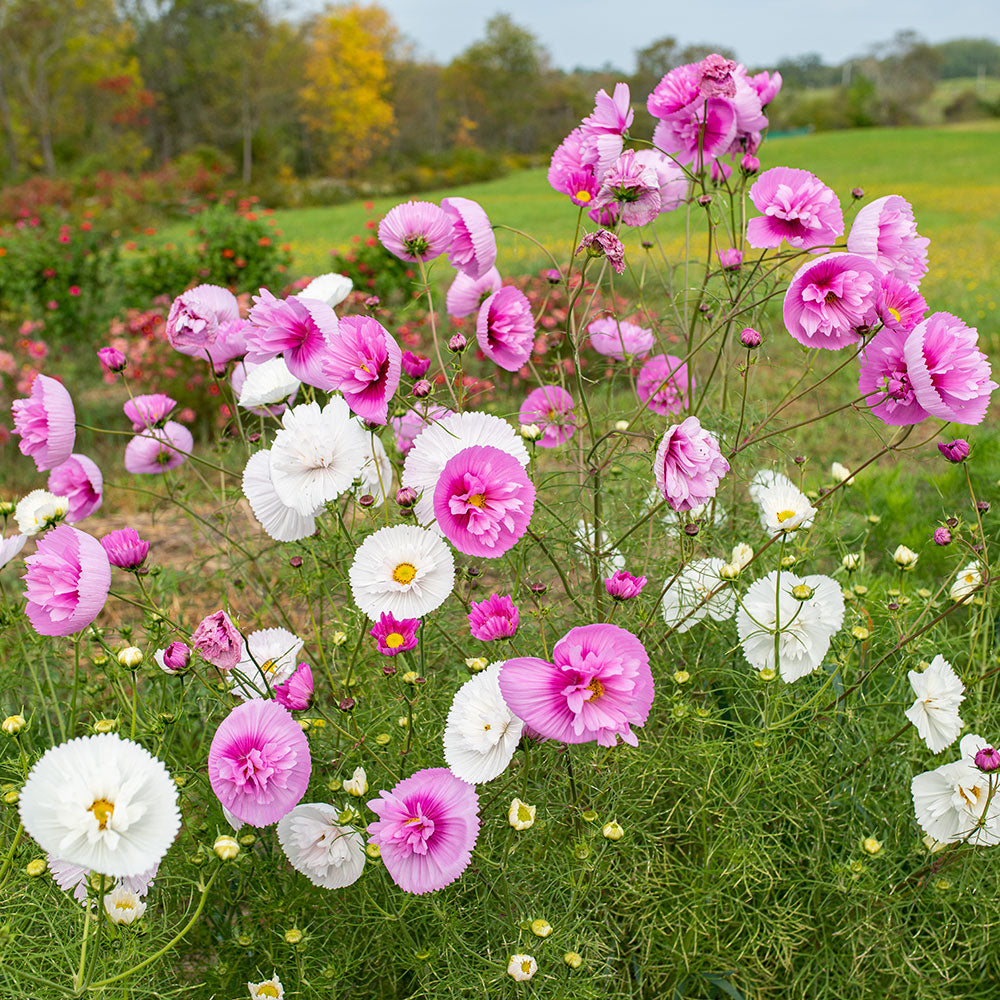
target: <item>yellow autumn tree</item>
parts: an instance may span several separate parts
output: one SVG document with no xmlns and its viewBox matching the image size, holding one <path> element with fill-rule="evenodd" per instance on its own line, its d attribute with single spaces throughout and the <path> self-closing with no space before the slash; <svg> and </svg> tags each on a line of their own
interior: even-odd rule
<svg viewBox="0 0 1000 1000">
<path fill-rule="evenodd" d="M 306 82 L 300 91 L 302 119 L 318 146 L 321 159 L 334 174 L 353 173 L 366 164 L 373 154 L 385 145 L 392 134 L 394 119 L 393 109 L 386 97 L 389 84 L 389 62 L 398 39 L 398 32 L 388 12 L 377 5 L 348 4 L 329 7 L 312 22 L 304 71 Z"/>
</svg>

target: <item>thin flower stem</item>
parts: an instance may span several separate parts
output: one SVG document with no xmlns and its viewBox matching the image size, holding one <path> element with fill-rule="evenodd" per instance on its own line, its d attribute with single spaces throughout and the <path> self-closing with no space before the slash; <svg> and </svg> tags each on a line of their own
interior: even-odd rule
<svg viewBox="0 0 1000 1000">
<path fill-rule="evenodd" d="M 459 410 L 459 403 L 443 360 L 437 329 L 431 288 L 428 281 L 426 268 L 422 257 L 417 257 L 418 264 L 424 291 L 427 297 L 428 309 L 428 319 L 431 330 L 432 340 L 436 357 L 443 377 L 456 410 Z"/>
</svg>

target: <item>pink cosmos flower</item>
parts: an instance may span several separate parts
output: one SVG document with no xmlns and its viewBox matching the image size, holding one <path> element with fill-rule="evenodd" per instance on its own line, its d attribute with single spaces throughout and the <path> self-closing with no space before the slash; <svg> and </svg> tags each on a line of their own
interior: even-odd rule
<svg viewBox="0 0 1000 1000">
<path fill-rule="evenodd" d="M 237 358 L 243 357 L 247 351 L 247 332 L 251 326 L 248 320 L 238 318 L 221 324 L 218 334 L 210 352 L 213 365 L 217 371 L 223 370 L 226 363 Z"/>
<path fill-rule="evenodd" d="M 708 164 L 729 150 L 737 134 L 737 121 L 735 108 L 731 102 L 723 98 L 710 98 L 706 100 L 698 96 L 694 101 L 676 113 L 660 119 L 654 130 L 652 140 L 656 150 L 674 156 L 678 162 L 696 169 Z"/>
<path fill-rule="evenodd" d="M 55 379 L 39 373 L 32 381 L 29 398 L 15 400 L 11 407 L 14 425 L 14 433 L 20 435 L 19 449 L 22 454 L 33 459 L 39 471 L 47 471 L 67 460 L 72 453 L 75 440 L 75 413 L 71 397 L 65 387 Z"/>
<path fill-rule="evenodd" d="M 267 361 L 281 354 L 291 374 L 303 382 L 325 390 L 331 388 L 323 372 L 323 364 L 328 356 L 329 342 L 338 333 L 338 320 L 334 311 L 326 302 L 294 296 L 284 300 L 276 299 L 268 289 L 261 289 L 249 314 L 250 325 L 246 330 L 247 360 L 256 363 Z"/>
<path fill-rule="evenodd" d="M 519 627 L 519 614 L 518 609 L 509 595 L 499 596 L 493 592 L 485 601 L 471 603 L 468 619 L 472 636 L 480 641 L 492 641 L 497 639 L 514 637 Z"/>
<path fill-rule="evenodd" d="M 809 249 L 833 244 L 844 232 L 843 215 L 839 201 L 833 191 L 814 175 L 806 170 L 783 167 L 776 167 L 762 173 L 751 187 L 749 194 L 754 206 L 764 215 L 750 220 L 747 226 L 747 242 L 754 248 L 777 248 L 783 241 L 798 249 Z"/>
<path fill-rule="evenodd" d="M 416 354 L 408 350 L 403 350 L 401 357 L 401 366 L 406 375 L 413 379 L 419 379 L 426 373 L 430 365 L 430 359 L 425 356 Z"/>
<path fill-rule="evenodd" d="M 582 130 L 586 135 L 601 134 L 622 134 L 629 129 L 633 121 L 634 113 L 631 107 L 630 90 L 627 83 L 619 82 L 614 87 L 613 96 L 609 96 L 604 89 L 598 91 L 595 98 L 595 106 L 593 112 L 582 121 Z"/>
<path fill-rule="evenodd" d="M 432 260 L 450 249 L 453 233 L 452 222 L 447 212 L 430 202 L 410 200 L 391 209 L 381 221 L 378 231 L 379 240 L 387 250 L 399 259 L 412 262 Z"/>
<path fill-rule="evenodd" d="M 928 254 L 929 238 L 918 235 L 911 205 L 902 196 L 890 195 L 877 199 L 859 210 L 847 239 L 847 251 L 867 257 L 875 262 L 881 270 L 916 288 L 928 268 Z"/>
<path fill-rule="evenodd" d="M 624 360 L 627 356 L 639 359 L 644 358 L 652 347 L 655 339 L 652 330 L 624 320 L 617 319 L 613 316 L 606 316 L 593 320 L 587 328 L 590 338 L 590 344 L 599 354 L 619 360 Z"/>
<path fill-rule="evenodd" d="M 551 159 L 548 174 L 548 183 L 558 192 L 568 195 L 575 205 L 585 207 L 590 205 L 599 190 L 601 178 L 597 171 L 598 152 L 591 144 L 585 144 L 586 136 L 582 128 L 578 127 L 571 132 L 555 151 Z"/>
<path fill-rule="evenodd" d="M 163 650 L 161 667 L 166 673 L 177 674 L 186 670 L 190 662 L 191 650 L 186 644 L 180 641 L 173 641 Z"/>
<path fill-rule="evenodd" d="M 915 424 L 926 418 L 929 414 L 917 400 L 910 378 L 904 351 L 907 335 L 904 331 L 886 327 L 867 343 L 863 351 L 859 376 L 859 391 L 866 396 L 866 404 L 874 415 L 889 426 L 901 426 Z"/>
<path fill-rule="evenodd" d="M 208 770 L 211 786 L 222 805 L 238 819 L 257 827 L 272 825 L 292 810 L 306 792 L 311 772 L 310 752 L 305 734 L 286 708 L 272 700 L 252 699 L 235 707 L 217 729 L 208 753 Z"/>
<path fill-rule="evenodd" d="M 652 166 L 645 165 L 642 160 L 638 160 L 634 151 L 629 150 L 620 155 L 606 173 L 592 207 L 597 209 L 615 202 L 621 220 L 625 225 L 638 226 L 648 224 L 660 213 L 662 205 L 658 175 Z"/>
<path fill-rule="evenodd" d="M 146 559 L 150 546 L 150 542 L 142 540 L 135 528 L 128 527 L 112 531 L 100 539 L 100 543 L 104 549 L 111 565 L 131 571 L 140 567 Z"/>
<path fill-rule="evenodd" d="M 81 454 L 72 454 L 67 460 L 56 467 L 50 472 L 47 487 L 50 493 L 68 498 L 69 504 L 66 520 L 72 523 L 84 519 L 101 507 L 103 496 L 103 478 L 99 468 L 90 458 Z"/>
<path fill-rule="evenodd" d="M 730 98 L 736 97 L 736 84 L 733 74 L 737 67 L 737 63 L 718 54 L 710 54 L 695 66 L 700 95 L 707 98 L 717 97 Z"/>
<path fill-rule="evenodd" d="M 771 102 L 780 90 L 783 82 L 781 74 L 776 71 L 772 73 L 764 71 L 747 78 L 749 83 L 755 90 L 762 106 L 765 106 Z"/>
<path fill-rule="evenodd" d="M 204 660 L 222 670 L 228 671 L 237 666 L 242 657 L 243 639 L 225 611 L 221 610 L 207 616 L 200 622 L 192 636 L 192 645 L 200 654 Z"/>
<path fill-rule="evenodd" d="M 677 412 L 687 407 L 689 386 L 693 390 L 695 384 L 687 365 L 675 356 L 659 354 L 648 359 L 643 365 L 639 373 L 636 386 L 639 397 L 653 411 L 664 415 Z"/>
<path fill-rule="evenodd" d="M 105 605 L 111 581 L 111 570 L 108 558 L 99 541 L 88 534 L 64 524 L 60 524 L 39 538 L 34 554 L 25 558 L 27 572 L 23 577 L 27 601 L 25 612 L 32 626 L 38 634 L 48 636 L 66 636 L 80 631 L 92 623 Z"/>
<path fill-rule="evenodd" d="M 174 421 L 167 421 L 162 428 L 146 430 L 131 439 L 125 448 L 125 467 L 128 472 L 134 474 L 161 474 L 166 471 L 177 467 L 185 462 L 193 450 L 193 437 L 189 429 Z"/>
<path fill-rule="evenodd" d="M 505 286 L 487 298 L 480 308 L 477 320 L 477 341 L 484 354 L 502 368 L 508 371 L 518 371 L 532 355 L 535 328 L 530 304 L 524 293 L 512 286 Z"/>
<path fill-rule="evenodd" d="M 390 792 L 380 791 L 379 798 L 367 801 L 367 805 L 380 819 L 367 827 L 371 842 L 379 846 L 383 863 L 395 884 L 407 892 L 422 894 L 438 890 L 456 880 L 469 864 L 479 831 L 479 801 L 474 786 L 459 779 L 447 767 L 420 770 L 397 784 Z"/>
<path fill-rule="evenodd" d="M 461 552 L 478 557 L 495 558 L 509 550 L 526 532 L 534 509 L 535 488 L 520 462 L 506 451 L 490 446 L 476 445 L 462 450 L 447 461 L 436 485 L 433 502 L 435 517 L 445 537 Z"/>
<path fill-rule="evenodd" d="M 927 303 L 919 292 L 904 281 L 890 274 L 884 274 L 881 280 L 876 303 L 876 311 L 884 326 L 905 333 L 913 329 L 923 318 L 927 308 Z"/>
<path fill-rule="evenodd" d="M 647 654 L 641 642 L 627 630 L 608 624 L 594 624 L 571 629 L 553 648 L 553 663 L 530 656 L 508 659 L 501 668 L 499 682 L 502 695 L 512 712 L 543 737 L 569 743 L 582 743 L 596 740 L 601 746 L 615 746 L 619 737 L 634 747 L 639 741 L 630 726 L 644 726 L 654 697 L 654 685 Z"/>
<path fill-rule="evenodd" d="M 123 410 L 126 416 L 132 423 L 133 430 L 140 431 L 146 428 L 162 427 L 177 405 L 176 401 L 162 393 L 156 393 L 136 396 L 123 404 Z"/>
<path fill-rule="evenodd" d="M 645 576 L 637 577 L 623 570 L 618 570 L 610 577 L 604 580 L 606 591 L 615 601 L 623 601 L 633 599 L 640 594 L 648 581 Z"/>
<path fill-rule="evenodd" d="M 660 196 L 660 213 L 672 211 L 684 203 L 688 193 L 688 180 L 683 169 L 674 160 L 655 149 L 643 149 L 635 152 L 635 162 L 644 167 L 652 168 L 656 175 Z"/>
<path fill-rule="evenodd" d="M 743 255 L 741 251 L 734 248 L 729 248 L 724 251 L 718 251 L 718 255 L 721 267 L 725 270 L 730 270 L 737 271 L 742 267 Z"/>
<path fill-rule="evenodd" d="M 676 67 L 668 72 L 659 82 L 647 99 L 647 108 L 650 115 L 662 119 L 682 116 L 687 108 L 701 97 L 697 65 L 692 63 Z"/>
<path fill-rule="evenodd" d="M 450 415 L 454 412 L 448 408 L 436 404 L 420 402 L 408 410 L 401 417 L 391 417 L 388 422 L 394 432 L 396 445 L 402 454 L 406 455 L 412 447 L 415 439 L 424 428 Z"/>
<path fill-rule="evenodd" d="M 497 250 L 495 236 L 487 214 L 477 202 L 463 197 L 442 198 L 441 206 L 453 227 L 448 253 L 449 261 L 459 272 L 464 273 L 474 280 L 482 279 L 495 265 Z"/>
<path fill-rule="evenodd" d="M 114 373 L 119 373 L 124 370 L 127 364 L 127 359 L 123 352 L 113 347 L 102 347 L 96 352 L 100 361 L 107 371 Z"/>
<path fill-rule="evenodd" d="M 939 442 L 937 446 L 939 451 L 946 460 L 952 463 L 957 464 L 963 463 L 970 453 L 970 447 L 968 442 L 964 439 L 957 439 L 950 442 Z"/>
<path fill-rule="evenodd" d="M 401 350 L 392 336 L 373 318 L 362 316 L 348 316 L 340 320 L 338 334 L 330 340 L 327 357 L 323 364 L 323 372 L 331 388 L 339 389 L 353 412 L 372 423 L 385 424 L 388 418 L 388 402 L 396 392 L 401 378 Z"/>
<path fill-rule="evenodd" d="M 917 401 L 930 414 L 940 419 L 957 423 L 975 425 L 983 420 L 989 403 L 991 392 L 999 386 L 991 378 L 991 369 L 987 356 L 978 349 L 978 330 L 966 326 L 961 319 L 945 312 L 936 312 L 915 327 L 905 340 L 903 351 L 910 383 Z"/>
<path fill-rule="evenodd" d="M 284 683 L 273 685 L 273 690 L 276 701 L 289 711 L 299 711 L 307 709 L 312 702 L 314 691 L 314 681 L 312 671 L 308 663 L 302 662 L 297 667 L 293 674 Z"/>
<path fill-rule="evenodd" d="M 394 656 L 417 646 L 417 632 L 421 624 L 421 619 L 407 619 L 397 620 L 389 611 L 381 614 L 379 621 L 375 623 L 369 634 L 376 638 L 376 647 L 379 653 L 386 656 Z"/>
<path fill-rule="evenodd" d="M 545 385 L 531 391 L 522 404 L 519 411 L 519 423 L 524 424 L 537 424 L 543 431 L 542 437 L 536 441 L 537 446 L 545 448 L 553 448 L 570 439 L 575 432 L 575 416 L 573 412 L 574 401 L 569 392 L 557 385 Z"/>
<path fill-rule="evenodd" d="M 624 253 L 625 249 L 620 239 L 608 230 L 600 229 L 595 232 L 584 235 L 575 251 L 574 256 L 586 251 L 591 258 L 606 257 L 618 275 L 624 273 L 625 267 Z"/>
<path fill-rule="evenodd" d="M 654 471 L 657 488 L 673 510 L 683 512 L 705 503 L 714 497 L 721 481 L 730 469 L 729 463 L 722 455 L 717 439 L 702 427 L 698 418 L 692 415 L 679 424 L 668 427 L 658 447 L 654 461 Z"/>
<path fill-rule="evenodd" d="M 189 290 L 176 298 L 171 306 L 166 325 L 166 334 L 170 343 L 178 352 L 191 356 L 201 356 L 210 355 L 222 326 L 239 319 L 239 307 L 235 296 L 226 288 L 209 284 L 203 284 Z"/>
<path fill-rule="evenodd" d="M 477 311 L 488 297 L 502 288 L 502 278 L 494 266 L 482 278 L 474 279 L 462 272 L 458 273 L 449 288 L 446 297 L 446 307 L 449 315 L 458 318 L 464 318 Z"/>
<path fill-rule="evenodd" d="M 786 292 L 783 307 L 783 321 L 790 335 L 805 346 L 836 350 L 854 343 L 861 338 L 860 330 L 875 324 L 877 319 L 876 304 L 882 276 L 876 264 L 856 254 L 836 253 L 806 263 L 795 274 Z"/>
</svg>

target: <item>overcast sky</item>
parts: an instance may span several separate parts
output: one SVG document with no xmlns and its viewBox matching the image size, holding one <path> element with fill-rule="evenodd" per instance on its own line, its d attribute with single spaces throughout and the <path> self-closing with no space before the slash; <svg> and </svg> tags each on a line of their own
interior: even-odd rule
<svg viewBox="0 0 1000 1000">
<path fill-rule="evenodd" d="M 483 35 L 484 24 L 494 13 L 508 12 L 517 23 L 531 30 L 551 53 L 556 65 L 568 69 L 578 66 L 597 68 L 608 62 L 622 71 L 632 71 L 635 50 L 669 34 L 683 44 L 705 42 L 730 47 L 746 63 L 762 65 L 814 51 L 834 65 L 852 56 L 864 54 L 872 44 L 890 39 L 900 29 L 914 29 L 932 43 L 959 37 L 989 37 L 1000 41 L 1000 0 L 790 0 L 710 0 L 706 3 L 675 0 L 470 0 L 379 0 L 392 14 L 403 33 L 416 43 L 421 54 L 445 63 Z M 325 0 L 272 0 L 273 8 L 300 15 L 322 10 Z"/>
</svg>

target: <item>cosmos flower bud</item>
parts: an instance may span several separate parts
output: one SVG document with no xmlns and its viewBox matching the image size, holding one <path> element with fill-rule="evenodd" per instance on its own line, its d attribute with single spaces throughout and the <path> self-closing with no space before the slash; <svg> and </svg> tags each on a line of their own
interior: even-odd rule
<svg viewBox="0 0 1000 1000">
<path fill-rule="evenodd" d="M 552 933 L 553 929 L 550 923 L 543 919 L 536 919 L 531 922 L 530 928 L 532 933 L 537 936 L 543 938 L 547 937 Z"/>
<path fill-rule="evenodd" d="M 527 804 L 518 798 L 514 798 L 511 802 L 508 814 L 508 822 L 515 830 L 522 831 L 528 829 L 534 824 L 536 815 L 536 806 Z"/>
<path fill-rule="evenodd" d="M 697 198 L 697 202 L 700 206 L 705 207 L 709 206 L 712 201 L 712 196 L 709 194 L 702 194 Z"/>
<path fill-rule="evenodd" d="M 938 527 L 933 534 L 934 543 L 940 546 L 944 546 L 950 544 L 952 540 L 952 532 L 946 527 Z"/>
<path fill-rule="evenodd" d="M 222 835 L 217 837 L 213 845 L 213 851 L 221 860 L 226 861 L 234 860 L 239 854 L 241 849 L 239 843 L 235 837 L 227 835 Z"/>
<path fill-rule="evenodd" d="M 523 424 L 520 428 L 520 433 L 522 438 L 530 442 L 538 441 L 542 436 L 543 433 L 538 424 Z"/>
<path fill-rule="evenodd" d="M 967 441 L 963 439 L 957 439 L 949 443 L 940 442 L 937 446 L 943 457 L 949 462 L 957 464 L 963 462 L 968 456 L 970 452 L 970 447 Z"/>
<path fill-rule="evenodd" d="M 798 584 L 791 589 L 791 593 L 794 598 L 799 601 L 809 600 L 812 596 L 814 591 L 811 587 L 805 584 Z"/>
<path fill-rule="evenodd" d="M 364 493 L 359 499 L 359 504 L 364 508 L 369 508 L 375 505 L 376 499 L 371 493 Z"/>
<path fill-rule="evenodd" d="M 568 952 L 564 954 L 563 959 L 564 963 L 571 969 L 577 969 L 581 967 L 583 960 L 581 954 L 574 952 Z"/>
<path fill-rule="evenodd" d="M 849 571 L 853 571 L 859 567 L 861 563 L 861 553 L 848 553 L 843 557 L 842 562 L 843 567 Z"/>
<path fill-rule="evenodd" d="M 750 350 L 755 349 L 762 343 L 762 336 L 757 330 L 751 327 L 748 327 L 743 329 L 740 335 L 740 340 L 744 347 Z"/>
<path fill-rule="evenodd" d="M 111 373 L 119 373 L 125 369 L 127 365 L 127 359 L 123 352 L 113 347 L 105 347 L 100 349 L 96 352 L 99 359 L 107 368 Z"/>
<path fill-rule="evenodd" d="M 143 661 L 143 654 L 141 650 L 134 646 L 130 646 L 121 650 L 117 656 L 118 662 L 123 666 L 129 669 L 136 669 Z"/>
<path fill-rule="evenodd" d="M 602 827 L 602 834 L 605 838 L 613 841 L 617 841 L 623 838 L 624 834 L 624 830 L 616 820 L 613 820 Z"/>
<path fill-rule="evenodd" d="M 448 349 L 454 353 L 461 353 L 467 348 L 467 340 L 463 334 L 457 333 L 450 338 L 448 342 Z"/>
<path fill-rule="evenodd" d="M 854 187 L 851 191 L 852 199 L 859 200 L 865 197 L 865 192 L 863 188 L 859 187 Z"/>
<path fill-rule="evenodd" d="M 184 643 L 179 641 L 174 641 L 169 644 L 163 652 L 163 666 L 166 671 L 172 673 L 180 673 L 186 669 L 189 663 L 191 654 L 190 648 Z"/>
<path fill-rule="evenodd" d="M 412 508 L 418 500 L 418 494 L 412 487 L 403 487 L 396 491 L 395 500 L 399 507 L 406 509 Z"/>
<path fill-rule="evenodd" d="M 412 390 L 412 394 L 417 398 L 423 398 L 429 395 L 432 390 L 432 384 L 426 379 L 421 379 L 414 383 Z"/>
<path fill-rule="evenodd" d="M 26 728 L 27 724 L 25 718 L 21 715 L 17 714 L 6 717 L 0 725 L 0 730 L 7 736 L 14 737 L 18 735 Z"/>
<path fill-rule="evenodd" d="M 893 554 L 893 558 L 898 567 L 904 571 L 911 571 L 915 566 L 919 558 L 918 554 L 904 545 L 899 545 Z"/>
<path fill-rule="evenodd" d="M 747 174 L 753 174 L 758 172 L 760 168 L 760 163 L 759 159 L 751 154 L 747 153 L 742 157 L 740 165 L 743 172 Z"/>
<path fill-rule="evenodd" d="M 995 771 L 1000 767 L 1000 752 L 996 749 L 990 746 L 986 746 L 981 748 L 976 752 L 974 760 L 976 766 L 982 771 L 987 773 Z"/>
</svg>

